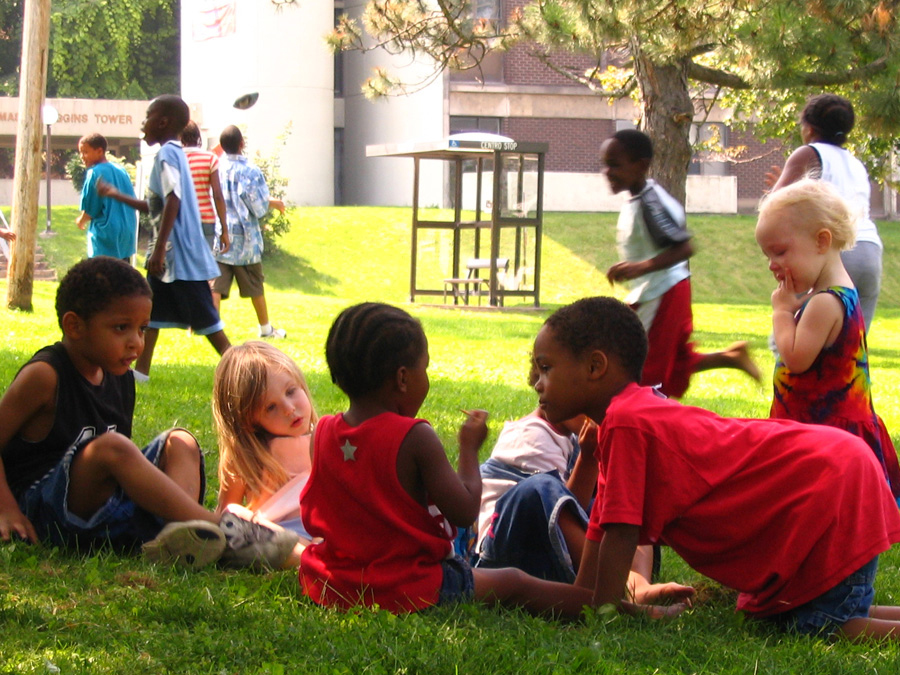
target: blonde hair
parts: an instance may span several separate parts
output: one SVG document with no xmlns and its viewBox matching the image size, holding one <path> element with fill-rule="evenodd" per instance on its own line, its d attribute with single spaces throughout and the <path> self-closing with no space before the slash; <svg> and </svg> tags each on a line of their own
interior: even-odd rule
<svg viewBox="0 0 900 675">
<path fill-rule="evenodd" d="M 222 357 L 215 371 L 212 402 L 212 408 L 218 436 L 220 455 L 218 472 L 220 484 L 231 478 L 237 478 L 244 483 L 249 501 L 266 491 L 277 489 L 289 479 L 286 471 L 269 449 L 269 435 L 257 422 L 267 388 L 267 376 L 270 368 L 293 376 L 309 399 L 311 408 L 310 428 L 318 421 L 311 394 L 303 374 L 292 358 L 270 344 L 260 341 L 249 341 L 241 345 L 232 346 Z"/>
<path fill-rule="evenodd" d="M 825 181 L 807 177 L 772 192 L 765 196 L 760 203 L 759 218 L 776 211 L 790 210 L 795 219 L 795 225 L 806 229 L 812 234 L 823 228 L 828 230 L 832 236 L 832 247 L 841 250 L 849 250 L 854 246 L 856 238 L 856 223 L 860 214 L 855 214 L 834 187 Z"/>
</svg>

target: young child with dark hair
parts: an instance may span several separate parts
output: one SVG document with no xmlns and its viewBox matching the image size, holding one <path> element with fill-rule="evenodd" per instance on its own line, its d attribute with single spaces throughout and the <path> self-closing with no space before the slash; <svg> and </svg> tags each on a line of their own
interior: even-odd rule
<svg viewBox="0 0 900 675">
<path fill-rule="evenodd" d="M 246 534 L 233 548 L 241 549 L 245 558 L 265 553 L 260 542 L 271 538 L 268 530 L 232 517 L 222 519 L 203 508 L 205 477 L 202 454 L 195 438 L 184 429 L 166 430 L 141 451 L 130 439 L 135 399 L 134 379 L 130 366 L 140 355 L 151 310 L 151 289 L 139 272 L 121 260 L 101 256 L 82 261 L 71 268 L 57 287 L 56 309 L 63 340 L 38 351 L 18 373 L 0 401 L 0 539 L 20 538 L 83 549 L 108 543 L 126 551 L 142 545 L 150 558 L 198 567 L 217 560 L 226 548 L 226 537 L 219 525 Z"/>
<path fill-rule="evenodd" d="M 454 471 L 434 430 L 426 421 L 415 417 L 429 390 L 427 340 L 419 322 L 401 309 L 377 303 L 365 303 L 345 309 L 334 322 L 327 337 L 326 358 L 334 381 L 350 397 L 348 412 L 321 418 L 314 432 L 312 473 L 301 497 L 301 514 L 309 534 L 325 539 L 304 549 L 299 575 L 304 593 L 318 604 L 343 608 L 375 605 L 395 613 L 417 611 L 431 606 L 472 599 L 521 606 L 532 612 L 578 616 L 590 598 L 588 589 L 536 579 L 516 569 L 472 569 L 464 559 L 450 555 L 455 526 L 472 524 L 478 512 L 481 490 L 477 454 L 487 432 L 485 411 L 470 411 L 459 432 L 459 470 Z M 657 587 L 640 588 L 636 594 L 637 602 L 657 599 L 667 593 Z M 685 606 L 678 604 L 668 608 L 653 608 L 661 613 L 679 613 Z"/>
<path fill-rule="evenodd" d="M 122 167 L 107 160 L 106 154 L 108 146 L 107 139 L 97 132 L 81 137 L 78 143 L 78 149 L 86 169 L 80 203 L 81 212 L 76 221 L 76 225 L 83 230 L 87 227 L 87 245 L 88 257 L 103 255 L 129 260 L 136 250 L 137 222 L 133 208 L 119 201 L 101 197 L 97 188 L 101 182 L 111 185 L 127 197 L 135 198 L 130 177 Z"/>
<path fill-rule="evenodd" d="M 639 318 L 625 305 L 612 298 L 588 298 L 563 308 L 548 318 L 535 340 L 534 358 L 541 374 L 536 386 L 541 406 L 550 422 L 585 414 L 600 423 L 598 495 L 591 512 L 585 549 L 576 584 L 593 592 L 593 606 L 620 602 L 625 595 L 626 580 L 637 545 L 652 543 L 668 545 L 698 572 L 739 591 L 738 608 L 754 617 L 767 618 L 786 630 L 802 633 L 900 639 L 900 608 L 872 606 L 874 580 L 879 554 L 900 540 L 900 515 L 872 452 L 863 441 L 840 429 L 785 420 L 725 419 L 703 409 L 684 406 L 639 383 L 648 344 Z"/>
<path fill-rule="evenodd" d="M 720 352 L 698 353 L 690 340 L 693 329 L 689 259 L 693 254 L 691 235 L 687 228 L 684 208 L 655 181 L 647 177 L 653 156 L 652 144 L 648 136 L 637 130 L 627 129 L 618 132 L 602 144 L 601 151 L 605 174 L 614 193 L 628 191 L 632 197 L 621 209 L 617 226 L 617 239 L 620 261 L 609 268 L 607 276 L 610 283 L 626 283 L 632 288 L 625 301 L 638 313 L 649 339 L 649 350 L 641 384 L 658 385 L 666 396 L 680 398 L 686 393 L 693 373 L 718 368 L 737 368 L 759 381 L 759 370 L 749 356 L 746 342 L 739 340 Z"/>
<path fill-rule="evenodd" d="M 135 367 L 136 378 L 147 380 L 160 328 L 190 328 L 195 334 L 205 336 L 220 355 L 231 346 L 217 310 L 213 303 L 208 281 L 219 276 L 218 268 L 203 235 L 200 213 L 188 163 L 178 138 L 189 120 L 189 107 L 179 96 L 163 95 L 150 102 L 143 125 L 144 141 L 150 145 L 160 145 L 149 180 L 149 201 L 133 199 L 104 182 L 97 187 L 99 193 L 122 202 L 150 215 L 154 230 L 148 249 L 147 274 L 154 298 L 151 320 L 146 332 L 146 347 Z"/>
</svg>

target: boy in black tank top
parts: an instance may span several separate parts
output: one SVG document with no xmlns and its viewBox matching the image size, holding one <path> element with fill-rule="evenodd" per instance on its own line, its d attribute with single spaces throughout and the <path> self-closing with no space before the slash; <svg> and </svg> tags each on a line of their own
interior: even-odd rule
<svg viewBox="0 0 900 675">
<path fill-rule="evenodd" d="M 130 439 L 136 388 L 131 366 L 141 353 L 152 304 L 150 287 L 139 272 L 121 260 L 100 256 L 75 264 L 58 285 L 56 308 L 63 340 L 40 350 L 21 368 L 0 401 L 0 539 L 19 538 L 81 548 L 107 543 L 126 551 L 158 537 L 145 551 L 157 560 L 174 560 L 195 567 L 218 560 L 226 545 L 226 536 L 219 527 L 220 517 L 204 509 L 205 477 L 202 454 L 195 438 L 183 428 L 162 433 L 141 451 Z M 261 528 L 252 524 L 249 547 L 257 547 Z"/>
</svg>

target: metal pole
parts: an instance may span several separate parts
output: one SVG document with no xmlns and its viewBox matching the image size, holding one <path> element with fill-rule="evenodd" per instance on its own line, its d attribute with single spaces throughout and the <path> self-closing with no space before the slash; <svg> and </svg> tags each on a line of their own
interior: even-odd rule
<svg viewBox="0 0 900 675">
<path fill-rule="evenodd" d="M 45 236 L 49 236 L 53 234 L 51 230 L 51 124 L 46 124 L 46 199 L 47 203 L 46 214 L 46 221 Z"/>
</svg>

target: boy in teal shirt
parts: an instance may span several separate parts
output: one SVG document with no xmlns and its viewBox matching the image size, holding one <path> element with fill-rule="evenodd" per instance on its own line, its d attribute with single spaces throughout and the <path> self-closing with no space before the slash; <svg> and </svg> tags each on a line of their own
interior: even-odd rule
<svg viewBox="0 0 900 675">
<path fill-rule="evenodd" d="M 83 186 L 80 205 L 81 212 L 75 223 L 81 229 L 87 229 L 88 257 L 103 255 L 128 260 L 136 252 L 136 233 L 137 225 L 133 208 L 119 201 L 101 197 L 96 188 L 100 181 L 111 185 L 124 194 L 134 198 L 134 193 L 130 178 L 123 168 L 106 159 L 107 141 L 102 135 L 95 133 L 84 136 L 78 141 L 78 149 L 87 170 Z"/>
</svg>

